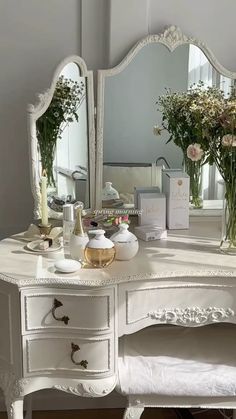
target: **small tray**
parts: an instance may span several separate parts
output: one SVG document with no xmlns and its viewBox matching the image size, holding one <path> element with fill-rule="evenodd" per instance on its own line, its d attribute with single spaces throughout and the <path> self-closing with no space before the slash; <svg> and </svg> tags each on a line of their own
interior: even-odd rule
<svg viewBox="0 0 236 419">
<path fill-rule="evenodd" d="M 31 251 L 39 253 L 45 253 L 57 251 L 61 249 L 61 244 L 57 242 L 54 242 L 48 249 L 44 250 L 43 250 L 39 248 L 39 244 L 44 240 L 40 239 L 39 240 L 35 240 L 28 243 L 27 242 L 26 248 Z"/>
</svg>

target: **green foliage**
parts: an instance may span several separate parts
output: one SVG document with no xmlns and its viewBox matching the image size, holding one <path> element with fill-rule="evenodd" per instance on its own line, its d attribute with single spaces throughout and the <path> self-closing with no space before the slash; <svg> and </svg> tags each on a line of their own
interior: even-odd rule
<svg viewBox="0 0 236 419">
<path fill-rule="evenodd" d="M 190 87 L 190 89 L 185 92 L 173 92 L 169 89 L 166 89 L 166 94 L 159 97 L 157 104 L 159 106 L 158 110 L 162 113 L 162 129 L 167 130 L 170 134 L 168 142 L 172 141 L 185 152 L 190 144 L 196 143 L 200 144 L 202 149 L 206 154 L 209 150 L 209 137 L 212 131 L 216 129 L 219 124 L 219 117 L 222 113 L 225 101 L 224 95 L 222 91 L 214 87 L 209 87 L 205 88 L 203 83 L 199 82 L 197 85 L 195 84 Z"/>
<path fill-rule="evenodd" d="M 55 182 L 53 174 L 53 161 L 57 142 L 61 137 L 64 130 L 69 123 L 79 120 L 78 110 L 85 97 L 85 86 L 83 82 L 79 82 L 68 79 L 61 75 L 57 82 L 52 100 L 47 110 L 36 122 L 36 130 L 38 143 L 41 159 L 42 170 L 46 170 L 49 185 L 55 186 Z"/>
</svg>

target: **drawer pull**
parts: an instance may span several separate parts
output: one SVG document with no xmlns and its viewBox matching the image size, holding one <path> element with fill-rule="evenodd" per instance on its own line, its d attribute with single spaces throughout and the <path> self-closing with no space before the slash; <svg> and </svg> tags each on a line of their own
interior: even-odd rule
<svg viewBox="0 0 236 419">
<path fill-rule="evenodd" d="M 88 362 L 87 360 L 83 360 L 79 362 L 75 361 L 74 358 L 74 353 L 80 350 L 80 348 L 76 343 L 75 345 L 72 341 L 71 346 L 72 351 L 71 354 L 71 358 L 72 362 L 76 365 L 79 365 L 86 369 L 87 369 Z"/>
<path fill-rule="evenodd" d="M 55 314 L 56 309 L 64 305 L 60 302 L 60 301 L 55 298 L 53 303 L 52 314 L 52 315 L 55 320 L 64 322 L 64 324 L 68 325 L 69 320 L 70 320 L 68 316 L 59 317 L 58 318 Z"/>
</svg>

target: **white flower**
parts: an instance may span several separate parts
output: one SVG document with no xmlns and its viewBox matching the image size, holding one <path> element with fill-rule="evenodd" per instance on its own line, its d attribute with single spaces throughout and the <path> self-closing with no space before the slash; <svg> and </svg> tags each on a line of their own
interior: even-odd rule
<svg viewBox="0 0 236 419">
<path fill-rule="evenodd" d="M 201 145 L 197 143 L 196 143 L 188 146 L 187 151 L 187 157 L 193 161 L 197 161 L 201 160 L 204 154 L 204 152 L 201 148 Z"/>
<path fill-rule="evenodd" d="M 161 135 L 162 128 L 157 125 L 156 124 L 153 128 L 153 134 L 157 136 Z"/>
<path fill-rule="evenodd" d="M 229 147 L 233 146 L 231 147 L 236 147 L 236 136 L 231 134 L 227 134 L 223 136 L 221 142 L 223 146 Z"/>
</svg>

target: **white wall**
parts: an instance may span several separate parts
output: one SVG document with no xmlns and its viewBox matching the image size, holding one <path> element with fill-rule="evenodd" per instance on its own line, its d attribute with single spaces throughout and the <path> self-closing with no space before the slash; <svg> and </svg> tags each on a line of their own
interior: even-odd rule
<svg viewBox="0 0 236 419">
<path fill-rule="evenodd" d="M 49 87 L 54 69 L 62 59 L 71 54 L 80 54 L 80 0 L 1 0 L 0 5 L 0 237 L 22 230 L 31 222 L 33 205 L 29 177 L 29 165 L 26 115 L 27 103 L 35 103 L 35 93 L 43 91 Z"/>
<path fill-rule="evenodd" d="M 186 35 L 195 37 L 201 40 L 210 47 L 220 62 L 226 67 L 231 70 L 236 71 L 236 55 L 235 42 L 236 28 L 235 24 L 236 6 L 235 0 L 199 0 L 195 1 L 183 0 L 110 0 L 111 4 L 110 11 L 110 38 L 108 55 L 110 67 L 117 64 L 123 57 L 129 49 L 141 36 L 145 36 L 149 33 L 159 33 L 168 26 L 173 25 L 179 26 Z"/>
</svg>

